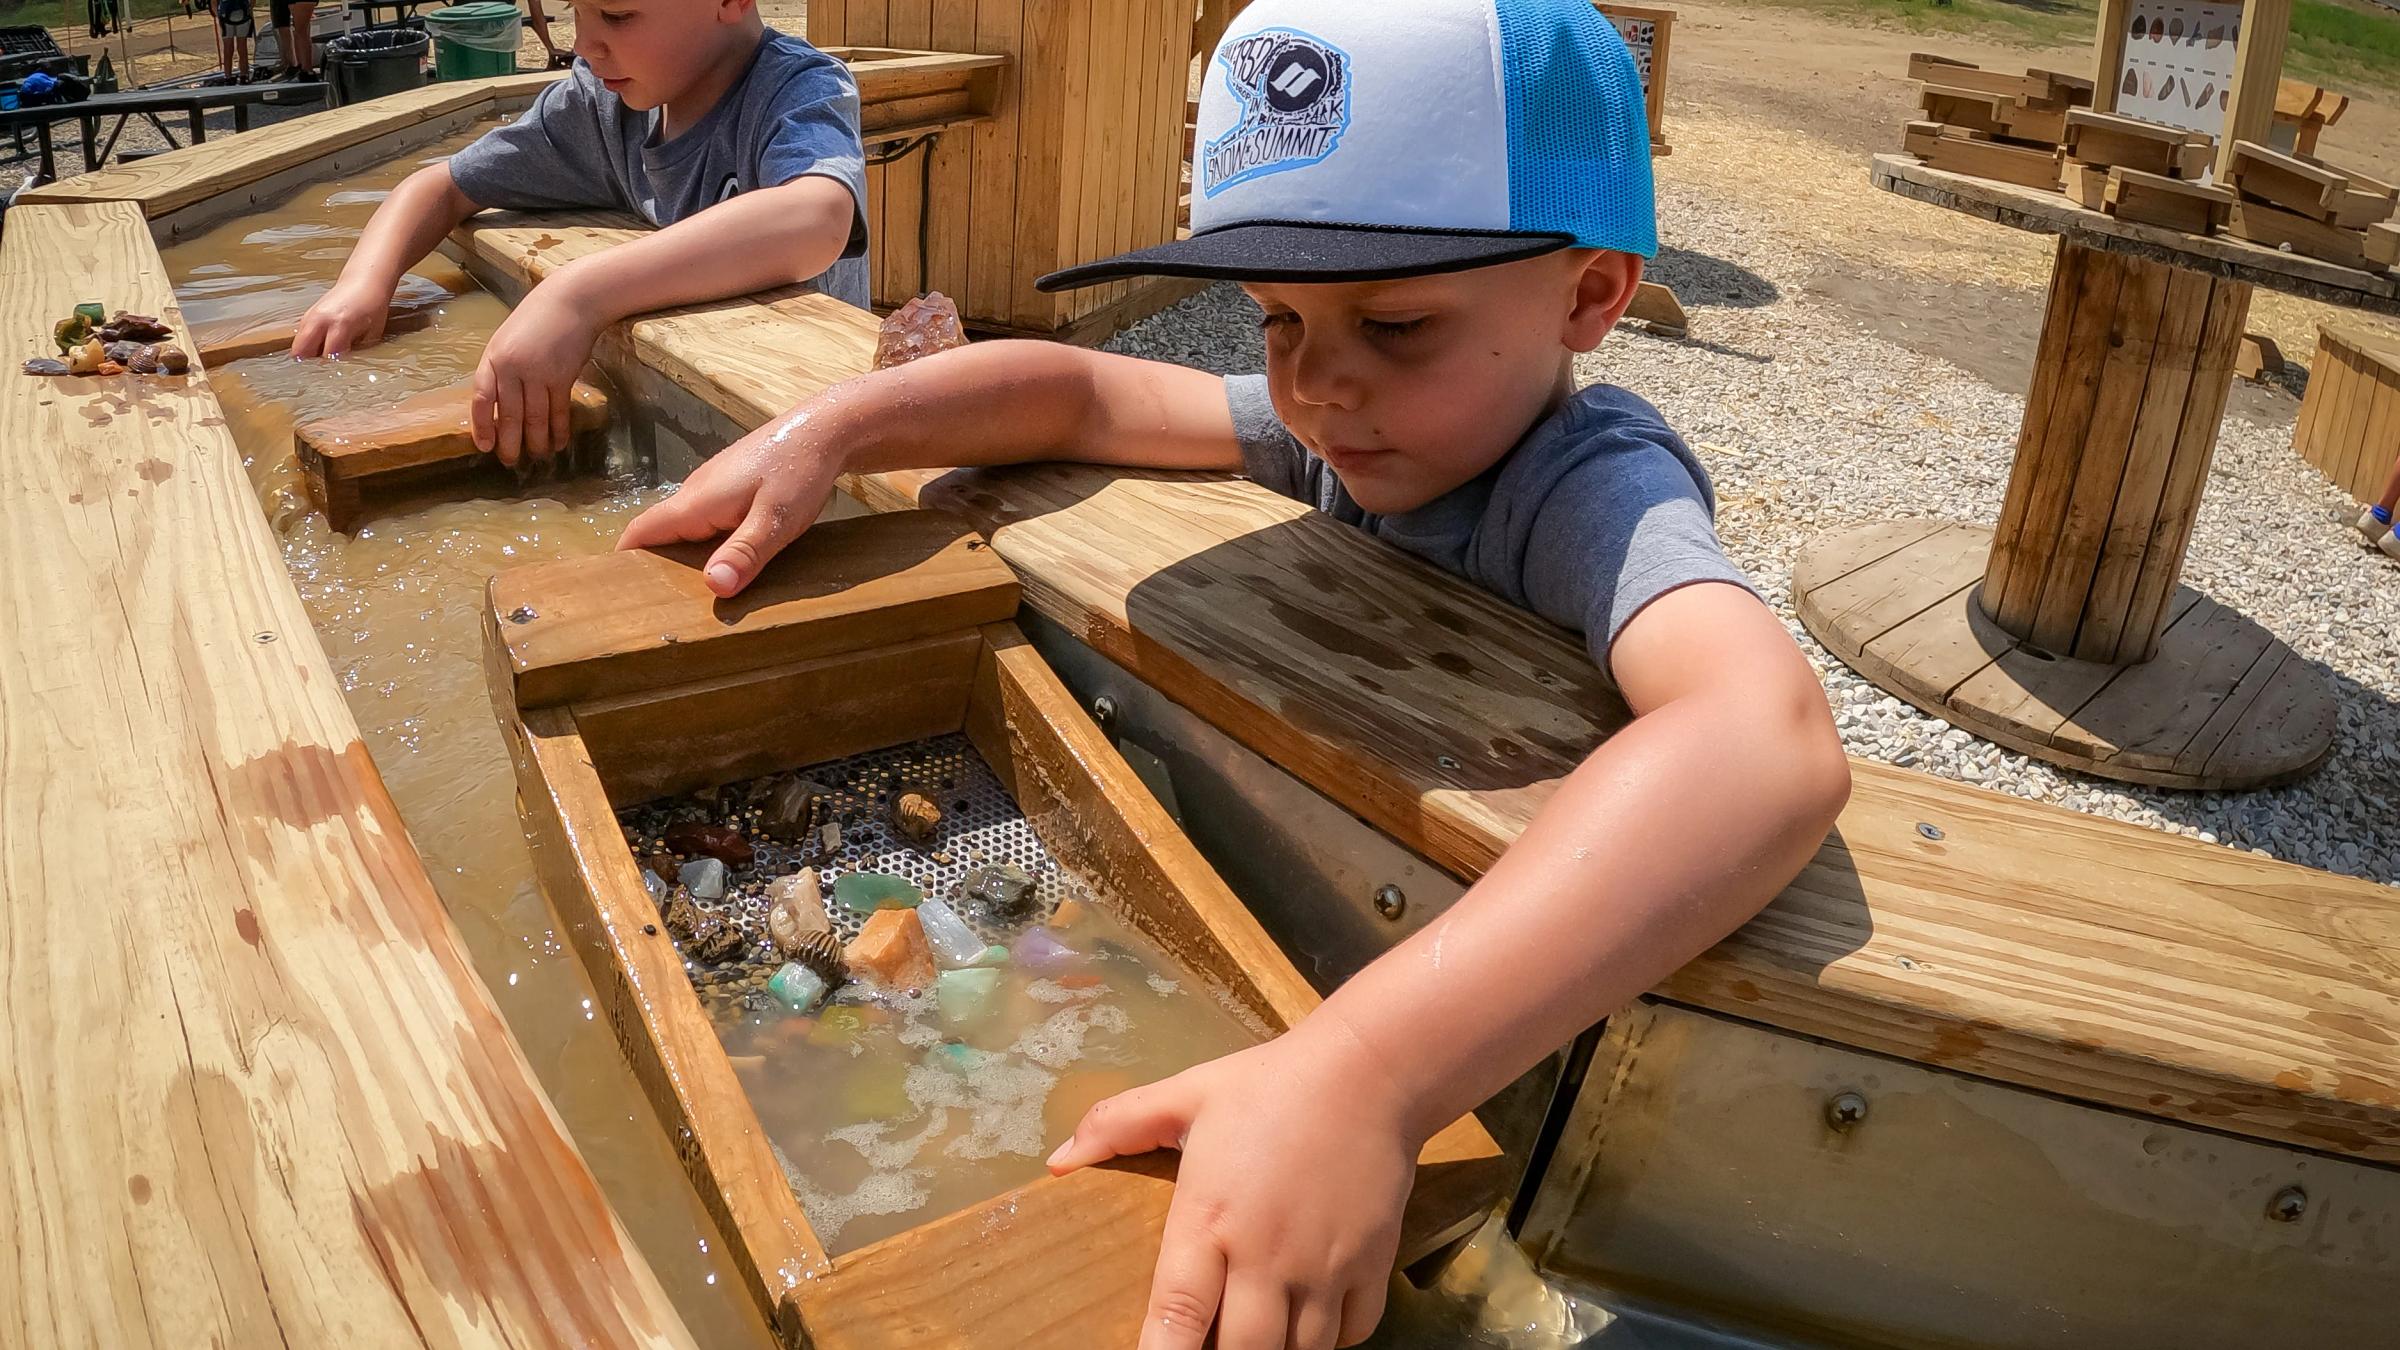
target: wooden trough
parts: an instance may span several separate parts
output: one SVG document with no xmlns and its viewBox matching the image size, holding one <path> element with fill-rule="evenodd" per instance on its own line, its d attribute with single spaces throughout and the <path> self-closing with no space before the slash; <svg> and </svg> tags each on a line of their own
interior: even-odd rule
<svg viewBox="0 0 2400 1350">
<path fill-rule="evenodd" d="M 144 392 L 145 417 L 84 418 L 110 391 L 89 380 L 0 388 L 14 447 L 0 489 L 16 566 L 0 567 L 0 678 L 12 771 L 0 933 L 21 964 L 5 994 L 13 1067 L 0 1086 L 17 1225 L 0 1235 L 0 1263 L 31 1298 L 0 1306 L 0 1343 L 689 1344 L 496 1015 L 364 754 L 204 378 Z M 1798 1334 L 1889 1344 L 2368 1345 L 2386 1338 L 2400 1154 L 2400 935 L 2387 889 L 1864 762 L 1836 833 L 1774 906 L 1609 1024 L 1523 1228 L 1550 1267 Z M 1033 639 L 1087 644 L 1096 661 L 1451 879 L 1477 878 L 1625 716 L 1574 640 L 1293 503 L 1241 482 L 1069 466 L 853 477 L 844 488 L 872 508 L 957 510 L 1017 573 Z M 1104 1344 L 1130 1302 L 1168 1185 L 1151 1161 L 1027 1187 L 1017 1212 L 1074 1241 L 987 1244 L 957 1215 L 830 1261 L 793 1206 L 723 1156 L 761 1147 L 740 1136 L 692 1164 L 765 1302 L 821 1345 L 915 1345 L 1067 1315 L 1014 1297 L 1011 1278 L 1098 1289 L 1097 1308 L 1055 1340 Z M 409 152 L 539 87 L 530 79 L 399 95 L 39 190 L 0 240 L 0 306 L 12 334 L 78 300 L 93 277 L 179 326 L 154 248 L 297 185 Z M 622 323 L 602 343 L 622 407 L 743 431 L 866 365 L 874 320 L 824 297 L 787 293 Z M 712 679 L 731 689 L 844 661 L 830 616 L 783 625 L 701 602 L 671 558 L 647 579 L 701 620 L 672 651 L 600 666 L 623 685 L 532 687 L 523 754 L 566 757 L 590 830 L 547 850 L 546 869 L 581 887 L 579 848 L 608 870 L 625 770 L 597 758 L 584 704 L 694 706 Z M 455 241 L 488 280 L 526 285 L 627 222 L 482 219 Z M 985 594 L 941 621 L 979 671 L 954 706 L 1044 681 Z M 1246 983 L 1288 1022 L 1306 1001 L 1207 904 L 1182 904 Z M 637 1042 L 688 983 L 652 958 L 605 994 Z M 673 1082 L 716 1050 L 711 1038 L 633 1052 L 655 1101 L 683 1110 Z M 1412 1251 L 1442 1228 L 1423 1206 L 1484 1164 L 1471 1147 L 1422 1171 Z M 1093 740 L 1059 720 L 1017 718 L 1008 754 Z M 60 1279 L 51 1234 L 91 1234 L 75 1281 Z M 124 901 L 123 856 L 176 858 Z M 125 981 L 133 956 L 163 962 L 172 979 Z M 1092 758 L 1093 781 L 1121 782 L 1122 764 Z M 633 938 L 592 933 L 585 957 Z M 1394 935 L 1440 911 L 1417 903 Z"/>
<path fill-rule="evenodd" d="M 962 731 L 1057 860 L 1077 874 L 1111 879 L 1099 900 L 1272 1030 L 1296 1024 L 1318 997 L 1204 862 L 1014 626 L 1018 583 L 983 540 L 954 516 L 907 511 L 819 525 L 735 602 L 719 602 L 699 581 L 704 552 L 618 554 L 519 568 L 492 579 L 485 621 L 488 664 L 541 882 L 573 935 L 608 1017 L 762 1308 L 788 1345 L 817 1347 L 1122 1345 L 1138 1336 L 1173 1172 L 1161 1157 L 1045 1180 L 830 1260 L 785 1179 L 616 822 L 619 807 Z M 1404 1236 L 1403 1262 L 1471 1231 L 1511 1179 L 1497 1149 L 1470 1117 L 1453 1124 L 1425 1150 Z"/>
</svg>

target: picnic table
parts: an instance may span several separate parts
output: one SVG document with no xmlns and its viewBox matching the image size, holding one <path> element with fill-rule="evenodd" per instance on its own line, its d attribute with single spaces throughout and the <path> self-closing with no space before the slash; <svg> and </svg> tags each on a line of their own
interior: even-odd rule
<svg viewBox="0 0 2400 1350">
<path fill-rule="evenodd" d="M 84 173 L 99 168 L 113 151 L 128 118 L 143 116 L 166 137 L 170 146 L 179 148 L 173 134 L 159 118 L 162 113 L 184 113 L 192 144 L 206 141 L 205 113 L 231 107 L 237 132 L 248 131 L 251 105 L 272 98 L 294 101 L 310 97 L 323 98 L 327 87 L 321 81 L 247 84 L 205 88 L 135 90 L 92 96 L 79 102 L 0 110 L 0 129 L 34 128 L 38 137 L 41 180 L 57 178 L 51 128 L 59 122 L 75 121 L 80 124 Z M 99 144 L 98 123 L 112 116 L 117 119 L 104 144 Z"/>
<path fill-rule="evenodd" d="M 434 0 L 347 0 L 346 8 L 360 16 L 364 28 L 402 27 L 413 21 L 420 6 Z M 376 16 L 381 11 L 389 11 L 392 17 L 378 21 Z"/>
<path fill-rule="evenodd" d="M 2366 272 L 2224 236 L 2196 236 L 2091 212 L 2063 195 L 1932 168 L 1904 155 L 1877 155 L 1872 176 L 1880 189 L 2060 240 L 2018 446 L 1997 526 L 1886 520 L 1822 535 L 1803 546 L 1792 571 L 1795 608 L 1812 633 L 1873 684 L 1971 732 L 2043 760 L 2121 781 L 2187 788 L 2244 788 L 2289 781 L 2311 772 L 2330 752 L 2337 716 L 2327 673 L 2237 610 L 2180 584 L 2255 285 L 2345 306 L 2400 315 L 2400 274 Z"/>
</svg>

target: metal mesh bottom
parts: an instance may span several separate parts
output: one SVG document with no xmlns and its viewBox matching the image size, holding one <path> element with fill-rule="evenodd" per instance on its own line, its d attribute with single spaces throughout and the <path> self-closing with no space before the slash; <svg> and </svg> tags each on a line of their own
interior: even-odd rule
<svg viewBox="0 0 2400 1350">
<path fill-rule="evenodd" d="M 849 872 L 875 872 L 904 877 L 930 897 L 949 901 L 986 941 L 1003 943 L 1028 924 L 1047 919 L 1066 897 L 1089 898 L 1089 888 L 1054 861 L 994 772 L 962 734 L 952 734 L 810 766 L 796 772 L 830 789 L 842 844 L 837 854 L 815 860 L 836 934 L 846 943 L 856 937 L 865 920 L 832 901 L 834 883 Z M 714 965 L 686 957 L 698 985 L 753 985 L 780 964 L 766 939 L 767 884 L 810 863 L 814 854 L 775 843 L 756 829 L 766 792 L 783 774 L 725 785 L 704 796 L 666 799 L 626 808 L 617 814 L 636 857 L 663 850 L 661 835 L 671 824 L 694 820 L 738 827 L 757 855 L 750 867 L 733 869 L 726 897 L 699 907 L 739 925 L 750 942 L 740 958 Z M 1013 863 L 1035 878 L 1036 918 L 1015 925 L 994 925 L 978 906 L 962 903 L 961 887 L 968 873 L 979 866 Z M 945 815 L 933 843 L 922 850 L 897 833 L 890 820 L 891 803 L 905 790 L 920 790 L 937 801 Z"/>
</svg>

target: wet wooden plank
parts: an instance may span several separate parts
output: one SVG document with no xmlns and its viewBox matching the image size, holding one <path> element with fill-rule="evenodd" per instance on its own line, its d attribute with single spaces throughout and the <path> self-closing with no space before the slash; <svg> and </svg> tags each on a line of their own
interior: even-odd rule
<svg viewBox="0 0 2400 1350">
<path fill-rule="evenodd" d="M 481 982 L 375 771 L 204 380 L 122 378 L 0 382 L 0 677 L 0 944 L 8 974 L 0 983 L 0 1210 L 0 1342 L 11 1345 L 680 1346 L 692 1344 L 656 1278 L 617 1222 Z M 12 209 L 0 248 L 0 323 L 15 356 L 98 283 L 115 301 L 183 326 L 139 206 L 121 202 Z"/>
</svg>

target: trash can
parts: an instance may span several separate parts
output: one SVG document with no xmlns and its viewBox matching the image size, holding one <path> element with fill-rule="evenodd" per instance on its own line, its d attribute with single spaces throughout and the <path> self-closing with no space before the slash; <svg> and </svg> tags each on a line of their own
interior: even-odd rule
<svg viewBox="0 0 2400 1350">
<path fill-rule="evenodd" d="M 423 65 L 429 45 L 428 35 L 411 29 L 379 28 L 357 30 L 329 41 L 322 56 L 322 69 L 332 106 L 342 106 L 420 86 L 424 82 Z"/>
<path fill-rule="evenodd" d="M 523 18 L 515 4 L 502 0 L 479 0 L 434 10 L 422 17 L 433 40 L 435 79 L 444 81 L 514 74 Z"/>
</svg>

